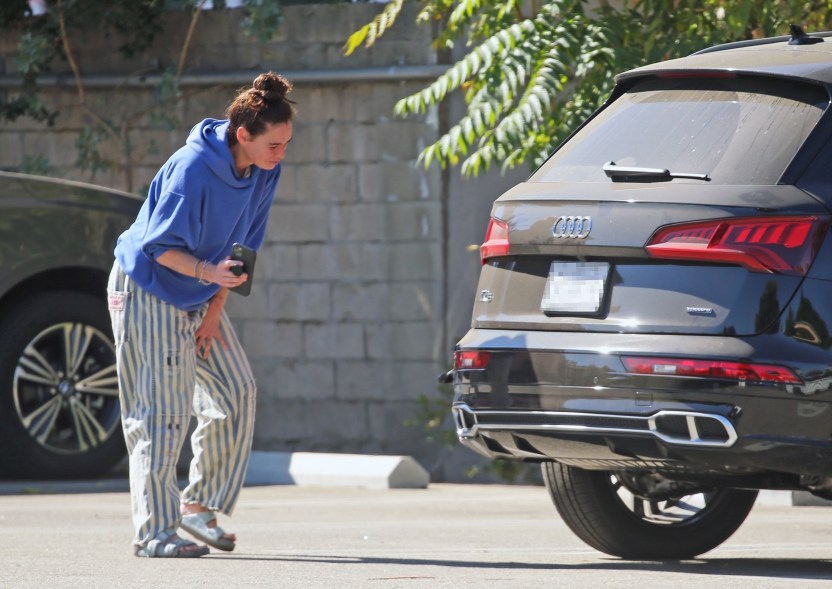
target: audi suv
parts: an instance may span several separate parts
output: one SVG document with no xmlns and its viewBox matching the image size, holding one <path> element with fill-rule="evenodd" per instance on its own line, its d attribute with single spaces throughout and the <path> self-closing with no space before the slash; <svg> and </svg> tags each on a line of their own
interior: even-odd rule
<svg viewBox="0 0 832 589">
<path fill-rule="evenodd" d="M 562 519 L 587 544 L 610 555 L 630 559 L 683 559 L 702 554 L 726 540 L 746 519 L 760 489 L 803 490 L 832 499 L 832 133 L 832 33 L 804 34 L 794 26 L 792 36 L 729 44 L 619 74 L 611 97 L 528 178 L 495 201 L 480 253 L 482 264 L 470 329 L 454 350 L 452 411 L 460 442 L 487 457 L 540 463 L 545 484 Z"/>
</svg>

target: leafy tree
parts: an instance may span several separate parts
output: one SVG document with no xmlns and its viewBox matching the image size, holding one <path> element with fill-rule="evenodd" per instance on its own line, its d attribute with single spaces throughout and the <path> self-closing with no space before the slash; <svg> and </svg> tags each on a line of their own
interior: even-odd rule
<svg viewBox="0 0 832 589">
<path fill-rule="evenodd" d="M 15 33 L 19 35 L 17 69 L 21 77 L 20 91 L 0 100 L 0 118 L 11 122 L 24 115 L 51 125 L 58 113 L 50 108 L 41 96 L 37 77 L 50 71 L 54 63 L 64 61 L 72 72 L 77 96 L 77 104 L 84 114 L 85 124 L 75 141 L 77 152 L 76 167 L 89 173 L 92 179 L 102 169 L 115 168 L 124 173 L 127 190 L 133 190 L 133 165 L 137 158 L 137 146 L 131 142 L 130 131 L 136 121 L 147 115 L 161 128 L 174 128 L 177 124 L 175 104 L 180 96 L 180 81 L 185 69 L 191 38 L 207 0 L 46 0 L 44 14 L 34 16 L 28 0 L 4 0 L 0 5 L 0 34 Z M 115 114 L 98 103 L 91 103 L 75 56 L 77 47 L 90 31 L 103 31 L 117 39 L 119 52 L 126 58 L 139 56 L 151 46 L 161 28 L 162 16 L 165 10 L 181 10 L 191 13 L 190 27 L 181 42 L 178 63 L 160 71 L 139 73 L 154 73 L 160 75 L 153 100 L 134 111 Z M 282 19 L 281 0 L 242 0 L 245 32 L 263 42 L 270 39 Z M 43 158 L 23 164 L 41 174 L 49 168 Z M 212 0 L 215 8 L 224 8 L 227 0 Z M 118 149 L 105 149 L 108 144 L 117 144 Z M 106 102 L 118 102 L 108 95 Z M 120 92 L 119 87 L 109 93 Z"/>
<path fill-rule="evenodd" d="M 496 163 L 508 168 L 523 163 L 535 168 L 564 138 L 603 103 L 613 87 L 615 74 L 641 65 L 682 56 L 713 44 L 786 34 L 790 23 L 802 24 L 806 30 L 824 29 L 830 25 L 832 0 L 619 0 L 391 0 L 377 17 L 350 36 L 344 47 L 347 56 L 363 45 L 370 47 L 395 24 L 406 1 L 419 4 L 417 23 L 439 23 L 434 46 L 441 51 L 459 51 L 462 44 L 466 53 L 428 87 L 397 102 L 394 113 L 403 116 L 419 114 L 459 92 L 464 98 L 468 111 L 420 155 L 427 167 L 435 160 L 443 166 L 461 164 L 463 174 L 474 175 Z"/>
</svg>

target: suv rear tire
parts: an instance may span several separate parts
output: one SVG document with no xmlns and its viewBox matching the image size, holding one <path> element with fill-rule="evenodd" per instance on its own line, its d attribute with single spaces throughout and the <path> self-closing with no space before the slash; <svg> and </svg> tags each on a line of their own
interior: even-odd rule
<svg viewBox="0 0 832 589">
<path fill-rule="evenodd" d="M 542 464 L 543 479 L 555 506 L 566 525 L 583 541 L 594 548 L 609 555 L 632 560 L 674 560 L 691 558 L 717 547 L 734 533 L 747 517 L 757 497 L 757 491 L 725 488 L 715 488 L 708 492 L 686 497 L 669 497 L 663 500 L 641 498 L 631 494 L 613 472 L 586 470 L 553 462 Z"/>
</svg>

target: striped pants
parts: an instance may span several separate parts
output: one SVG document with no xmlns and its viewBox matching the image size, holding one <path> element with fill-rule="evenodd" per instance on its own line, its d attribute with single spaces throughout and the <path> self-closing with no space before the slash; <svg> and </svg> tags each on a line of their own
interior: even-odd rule
<svg viewBox="0 0 832 589">
<path fill-rule="evenodd" d="M 136 530 L 134 544 L 143 545 L 167 528 L 177 528 L 180 520 L 180 502 L 194 503 L 231 515 L 240 491 L 249 461 L 253 433 L 256 388 L 249 363 L 224 309 L 222 313 L 221 330 L 228 349 L 215 340 L 208 358 L 196 357 L 195 334 L 208 306 L 193 312 L 183 311 L 146 292 L 131 281 L 116 262 L 109 278 L 108 297 L 115 342 L 122 422 L 129 458 L 130 486 L 133 522 Z M 176 464 L 188 431 L 191 414 L 196 417 L 197 423 L 191 442 L 194 457 L 190 465 L 189 484 L 180 492 L 176 476 Z"/>
</svg>

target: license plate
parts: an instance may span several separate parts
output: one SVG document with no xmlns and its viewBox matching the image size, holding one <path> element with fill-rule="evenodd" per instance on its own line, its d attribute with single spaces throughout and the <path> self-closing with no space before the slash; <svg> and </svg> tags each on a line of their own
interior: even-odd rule
<svg viewBox="0 0 832 589">
<path fill-rule="evenodd" d="M 605 286 L 610 267 L 608 262 L 552 262 L 541 302 L 541 310 L 545 313 L 577 313 L 596 314 L 600 311 L 605 293 Z"/>
</svg>

